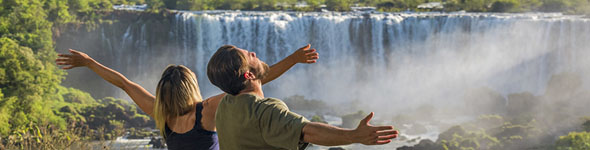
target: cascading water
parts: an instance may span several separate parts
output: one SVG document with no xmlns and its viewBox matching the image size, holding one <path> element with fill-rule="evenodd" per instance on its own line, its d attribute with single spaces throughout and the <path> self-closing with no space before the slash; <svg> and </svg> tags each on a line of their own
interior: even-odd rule
<svg viewBox="0 0 590 150">
<path fill-rule="evenodd" d="M 588 66 L 585 60 L 590 46 L 590 21 L 572 16 L 563 16 L 559 14 L 370 14 L 344 13 L 294 13 L 270 12 L 179 12 L 171 22 L 170 30 L 167 35 L 170 41 L 165 47 L 174 47 L 166 49 L 154 49 L 150 44 L 155 37 L 146 37 L 146 33 L 157 29 L 149 29 L 144 25 L 129 26 L 124 33 L 119 33 L 122 41 L 119 45 L 113 45 L 111 52 L 116 58 L 116 66 L 124 68 L 136 68 L 142 72 L 128 72 L 132 80 L 149 81 L 145 86 L 152 90 L 164 65 L 171 63 L 181 64 L 191 67 L 198 75 L 203 95 L 209 96 L 220 92 L 208 82 L 205 72 L 207 61 L 220 45 L 229 44 L 253 51 L 263 60 L 270 64 L 277 62 L 308 42 L 319 51 L 321 57 L 317 64 L 299 65 L 279 79 L 264 87 L 268 96 L 284 97 L 297 94 L 330 102 L 343 102 L 353 100 L 365 101 L 369 107 L 390 107 L 381 103 L 389 103 L 393 105 L 410 105 L 428 102 L 447 104 L 438 100 L 455 98 L 462 95 L 461 90 L 481 86 L 488 86 L 505 94 L 513 92 L 529 91 L 536 93 L 542 92 L 549 77 L 554 73 L 565 71 L 587 71 Z M 132 59 L 128 59 L 123 52 L 130 49 L 140 52 Z M 115 43 L 108 37 L 103 39 L 103 43 Z"/>
<path fill-rule="evenodd" d="M 282 98 L 294 95 L 304 95 L 308 98 L 323 100 L 329 104 L 340 104 L 358 100 L 358 109 L 391 115 L 410 110 L 424 104 L 454 108 L 464 106 L 462 98 L 467 90 L 482 87 L 488 87 L 504 94 L 527 91 L 537 94 L 543 93 L 550 77 L 554 74 L 562 72 L 572 72 L 584 75 L 590 73 L 590 20 L 578 17 L 558 14 L 498 14 L 476 13 L 441 14 L 435 13 L 404 14 L 388 13 L 371 14 L 351 13 L 245 12 L 214 11 L 210 12 L 179 12 L 156 25 L 150 20 L 138 20 L 129 24 L 119 23 L 120 30 L 102 27 L 98 30 L 101 36 L 87 35 L 78 35 L 82 41 L 94 43 L 96 50 L 85 51 L 106 65 L 120 71 L 134 81 L 138 82 L 153 93 L 162 71 L 167 64 L 184 64 L 197 73 L 202 94 L 205 98 L 221 92 L 207 80 L 206 65 L 211 55 L 222 45 L 229 44 L 248 50 L 256 52 L 258 57 L 270 64 L 274 64 L 309 42 L 321 54 L 317 64 L 299 64 L 278 79 L 264 86 L 265 96 Z M 85 74 L 72 71 L 66 80 L 66 84 L 80 81 Z M 583 82 L 588 82 L 588 76 L 582 76 Z M 90 49 L 86 44 L 81 50 Z M 586 91 L 590 87 L 584 84 Z"/>
</svg>

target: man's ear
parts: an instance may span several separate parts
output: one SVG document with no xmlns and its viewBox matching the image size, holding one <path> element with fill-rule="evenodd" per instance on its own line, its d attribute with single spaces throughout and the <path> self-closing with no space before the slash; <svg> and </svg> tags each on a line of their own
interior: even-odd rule
<svg viewBox="0 0 590 150">
<path fill-rule="evenodd" d="M 249 79 L 256 79 L 256 76 L 254 75 L 255 74 L 250 71 L 246 71 L 248 72 L 244 73 L 244 77 L 248 80 Z"/>
</svg>

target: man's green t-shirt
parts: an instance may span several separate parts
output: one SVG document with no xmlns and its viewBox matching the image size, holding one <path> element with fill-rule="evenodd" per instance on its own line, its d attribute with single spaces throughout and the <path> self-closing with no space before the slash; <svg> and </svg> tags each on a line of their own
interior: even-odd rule
<svg viewBox="0 0 590 150">
<path fill-rule="evenodd" d="M 300 115 L 294 113 L 289 110 L 285 103 L 280 100 L 273 98 L 261 98 L 251 94 L 242 94 L 235 96 L 227 94 L 221 101 L 218 106 L 216 114 L 216 126 L 221 150 L 248 150 L 287 149 L 291 150 L 304 149 L 306 145 L 301 141 L 302 137 L 302 130 L 305 125 L 309 121 Z"/>
</svg>

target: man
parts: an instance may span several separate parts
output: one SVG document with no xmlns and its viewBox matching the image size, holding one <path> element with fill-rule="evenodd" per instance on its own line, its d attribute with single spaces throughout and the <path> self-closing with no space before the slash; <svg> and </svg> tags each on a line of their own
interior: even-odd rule
<svg viewBox="0 0 590 150">
<path fill-rule="evenodd" d="M 207 68 L 207 75 L 212 83 L 228 94 L 220 101 L 216 114 L 216 125 L 221 149 L 227 150 L 248 149 L 304 149 L 307 143 L 329 146 L 357 143 L 368 145 L 377 145 L 389 143 L 392 139 L 397 137 L 398 132 L 391 126 L 372 126 L 368 124 L 374 113 L 372 113 L 362 120 L 355 130 L 344 129 L 321 123 L 311 122 L 299 115 L 290 111 L 283 101 L 273 98 L 265 98 L 261 86 L 261 81 L 267 76 L 268 65 L 257 58 L 255 53 L 229 45 L 225 45 L 219 48 L 209 61 Z M 310 49 L 309 44 L 302 49 Z M 307 57 L 318 57 L 317 55 Z"/>
</svg>

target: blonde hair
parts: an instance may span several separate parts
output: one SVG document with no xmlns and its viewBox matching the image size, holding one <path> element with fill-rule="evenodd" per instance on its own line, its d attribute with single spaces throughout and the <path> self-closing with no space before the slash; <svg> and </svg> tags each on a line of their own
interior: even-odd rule
<svg viewBox="0 0 590 150">
<path fill-rule="evenodd" d="M 195 108 L 195 104 L 202 101 L 202 100 L 196 76 L 190 69 L 182 65 L 168 65 L 164 71 L 160 80 L 158 83 L 156 91 L 156 101 L 153 109 L 155 122 L 157 127 L 160 131 L 161 135 L 166 139 L 165 130 L 166 120 L 170 118 L 181 116 L 186 114 Z"/>
</svg>

